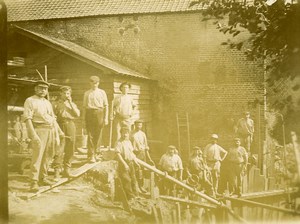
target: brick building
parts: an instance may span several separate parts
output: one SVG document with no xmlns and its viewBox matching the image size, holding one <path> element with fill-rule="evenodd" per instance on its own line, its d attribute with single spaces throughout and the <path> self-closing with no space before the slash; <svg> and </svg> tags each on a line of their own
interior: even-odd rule
<svg viewBox="0 0 300 224">
<path fill-rule="evenodd" d="M 33 36 L 38 36 L 42 39 L 54 40 L 62 44 L 67 43 L 76 45 L 128 68 L 142 77 L 124 76 L 114 76 L 124 80 L 129 77 L 146 89 L 146 93 L 138 96 L 140 100 L 147 102 L 145 106 L 141 106 L 148 121 L 148 132 L 149 138 L 161 141 L 165 144 L 171 144 L 178 145 L 176 119 L 176 114 L 188 113 L 190 122 L 191 146 L 196 144 L 203 146 L 207 143 L 209 134 L 215 132 L 219 134 L 221 144 L 228 147 L 233 136 L 233 125 L 246 109 L 251 111 L 256 124 L 255 144 L 254 150 L 258 152 L 261 147 L 263 138 L 263 126 L 262 106 L 264 99 L 263 72 L 262 67 L 252 62 L 247 61 L 243 53 L 230 49 L 220 44 L 229 38 L 219 32 L 213 24 L 214 20 L 203 20 L 200 6 L 196 5 L 189 7 L 191 0 L 152 0 L 148 1 L 132 0 L 100 0 L 48 0 L 38 1 L 30 0 L 24 1 L 6 0 L 8 11 L 8 17 L 13 35 L 12 39 L 20 38 L 20 43 L 26 37 L 34 41 Z M 53 69 L 57 64 L 61 64 L 56 73 L 56 78 L 63 77 L 65 81 L 71 78 L 75 72 L 83 67 L 80 65 L 63 67 L 65 58 L 57 58 L 52 63 Z M 22 56 L 14 45 L 10 56 Z M 50 54 L 42 49 L 39 54 Z M 98 73 L 105 73 L 105 69 L 99 69 Z M 186 150 L 187 146 L 182 146 L 182 150 Z M 237 37 L 245 38 L 247 34 Z M 40 39 L 39 44 L 45 45 Z M 145 80 L 158 80 L 156 82 Z M 49 72 L 52 70 L 49 64 Z M 147 106 L 151 104 L 151 109 Z"/>
</svg>

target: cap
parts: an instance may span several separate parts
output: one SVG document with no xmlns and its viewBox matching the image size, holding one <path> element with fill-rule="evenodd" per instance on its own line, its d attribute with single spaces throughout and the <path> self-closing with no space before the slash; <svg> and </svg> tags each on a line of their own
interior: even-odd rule
<svg viewBox="0 0 300 224">
<path fill-rule="evenodd" d="M 121 89 L 124 85 L 128 85 L 129 87 L 130 88 L 131 88 L 131 84 L 127 82 L 125 82 L 121 83 L 121 85 L 119 87 L 120 91 Z"/>
<path fill-rule="evenodd" d="M 251 112 L 247 111 L 246 110 L 245 115 L 250 115 L 250 113 Z"/>
<path fill-rule="evenodd" d="M 61 88 L 60 86 L 60 91 L 63 92 L 71 90 L 71 87 L 69 86 L 62 86 Z"/>
<path fill-rule="evenodd" d="M 194 145 L 193 150 L 201 150 L 201 148 L 197 146 L 195 146 Z"/>
<path fill-rule="evenodd" d="M 101 79 L 97 76 L 91 76 L 90 79 L 90 81 L 95 82 L 99 82 L 100 80 Z"/>
<path fill-rule="evenodd" d="M 134 123 L 136 124 L 141 123 L 143 123 L 143 120 L 136 120 Z"/>
<path fill-rule="evenodd" d="M 240 138 L 234 138 L 234 141 L 241 141 Z"/>
<path fill-rule="evenodd" d="M 211 138 L 218 139 L 218 135 L 217 134 L 213 134 L 212 133 Z"/>
<path fill-rule="evenodd" d="M 121 130 L 119 131 L 124 132 L 130 132 L 130 131 L 129 127 L 125 126 L 121 127 Z"/>
<path fill-rule="evenodd" d="M 48 87 L 51 85 L 47 82 L 42 80 L 37 81 L 35 82 L 35 86 L 39 86 Z"/>
<path fill-rule="evenodd" d="M 168 148 L 169 150 L 172 149 L 176 150 L 176 147 L 173 145 L 169 145 Z"/>
</svg>

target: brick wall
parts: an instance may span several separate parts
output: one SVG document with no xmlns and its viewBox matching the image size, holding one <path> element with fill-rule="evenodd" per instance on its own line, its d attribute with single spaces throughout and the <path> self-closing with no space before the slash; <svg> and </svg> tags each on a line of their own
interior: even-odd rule
<svg viewBox="0 0 300 224">
<path fill-rule="evenodd" d="M 202 21 L 202 16 L 198 13 L 175 13 L 171 14 L 127 15 L 121 16 L 99 17 L 33 22 L 20 24 L 43 33 L 75 42 L 102 55 L 117 61 L 129 67 L 158 80 L 157 91 L 153 99 L 155 124 L 152 138 L 163 140 L 165 144 L 177 144 L 177 133 L 175 119 L 176 112 L 188 111 L 191 115 L 191 136 L 193 144 L 205 145 L 210 132 L 218 132 L 221 136 L 221 143 L 228 146 L 232 135 L 232 127 L 235 121 L 242 116 L 243 110 L 250 110 L 256 123 L 263 122 L 259 118 L 256 102 L 263 101 L 263 70 L 253 62 L 248 62 L 241 52 L 228 49 L 220 44 L 229 38 L 218 31 L 213 24 L 214 20 Z M 246 33 L 237 38 L 246 38 Z"/>
</svg>

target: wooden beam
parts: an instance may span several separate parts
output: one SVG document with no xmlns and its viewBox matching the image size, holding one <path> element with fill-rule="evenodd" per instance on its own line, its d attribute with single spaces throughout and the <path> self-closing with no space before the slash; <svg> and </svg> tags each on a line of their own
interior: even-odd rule
<svg viewBox="0 0 300 224">
<path fill-rule="evenodd" d="M 203 208 L 211 209 L 215 209 L 218 207 L 215 205 L 209 204 L 207 203 L 199 202 L 191 200 L 184 199 L 170 196 L 164 196 L 163 195 L 159 196 L 160 199 L 176 202 L 184 203 L 185 204 L 192 205 Z"/>
<path fill-rule="evenodd" d="M 276 211 L 278 211 L 291 214 L 294 215 L 300 215 L 300 212 L 299 212 L 295 210 L 287 209 L 274 206 L 268 205 L 263 203 L 252 201 L 239 198 L 234 198 L 226 196 L 224 198 L 228 200 L 233 201 L 244 204 L 252 205 L 258 207 L 264 208 Z"/>
<path fill-rule="evenodd" d="M 189 191 L 197 195 L 213 204 L 221 207 L 222 208 L 223 208 L 237 220 L 241 222 L 246 222 L 243 218 L 238 215 L 230 208 L 225 205 L 221 202 L 205 194 L 198 191 L 194 188 L 191 187 L 175 178 L 160 170 L 155 167 L 150 165 L 139 159 L 136 159 L 139 164 L 147 169 L 152 171 L 165 178 L 172 182 Z"/>
</svg>

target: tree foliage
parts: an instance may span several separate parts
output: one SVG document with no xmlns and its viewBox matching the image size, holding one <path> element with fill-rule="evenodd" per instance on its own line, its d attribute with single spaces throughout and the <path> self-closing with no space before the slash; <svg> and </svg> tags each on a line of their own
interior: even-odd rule
<svg viewBox="0 0 300 224">
<path fill-rule="evenodd" d="M 288 113 L 284 114 L 288 116 L 300 109 L 300 97 L 292 93 L 298 91 L 300 87 L 296 80 L 300 77 L 300 5 L 296 0 L 287 1 L 283 0 L 212 0 L 195 0 L 190 5 L 201 4 L 204 9 L 202 13 L 205 21 L 210 18 L 217 18 L 216 27 L 220 32 L 231 35 L 231 37 L 237 37 L 248 30 L 249 38 L 241 40 L 243 38 L 233 38 L 221 44 L 244 51 L 249 60 L 256 60 L 263 61 L 266 69 L 266 79 L 270 87 L 276 89 L 268 92 L 279 92 L 274 84 L 279 80 L 292 80 L 287 88 L 292 90 L 289 95 L 273 97 L 278 102 L 273 102 L 275 107 L 280 104 L 281 108 L 274 108 Z"/>
<path fill-rule="evenodd" d="M 260 59 L 267 60 L 267 69 L 270 75 L 269 81 L 283 77 L 289 77 L 293 78 L 299 74 L 300 70 L 300 8 L 298 3 L 288 3 L 283 0 L 270 0 L 266 1 L 262 0 L 247 1 L 223 0 L 199 0 L 191 3 L 191 5 L 196 4 L 202 4 L 205 9 L 202 14 L 207 17 L 213 17 L 221 19 L 228 16 L 227 24 L 216 22 L 217 28 L 225 34 L 228 33 L 234 37 L 238 35 L 245 29 L 249 31 L 250 36 L 247 42 L 251 44 L 243 48 L 244 42 L 228 42 L 222 44 L 228 44 L 233 48 L 240 50 L 244 49 L 249 59 L 254 60 Z"/>
</svg>

